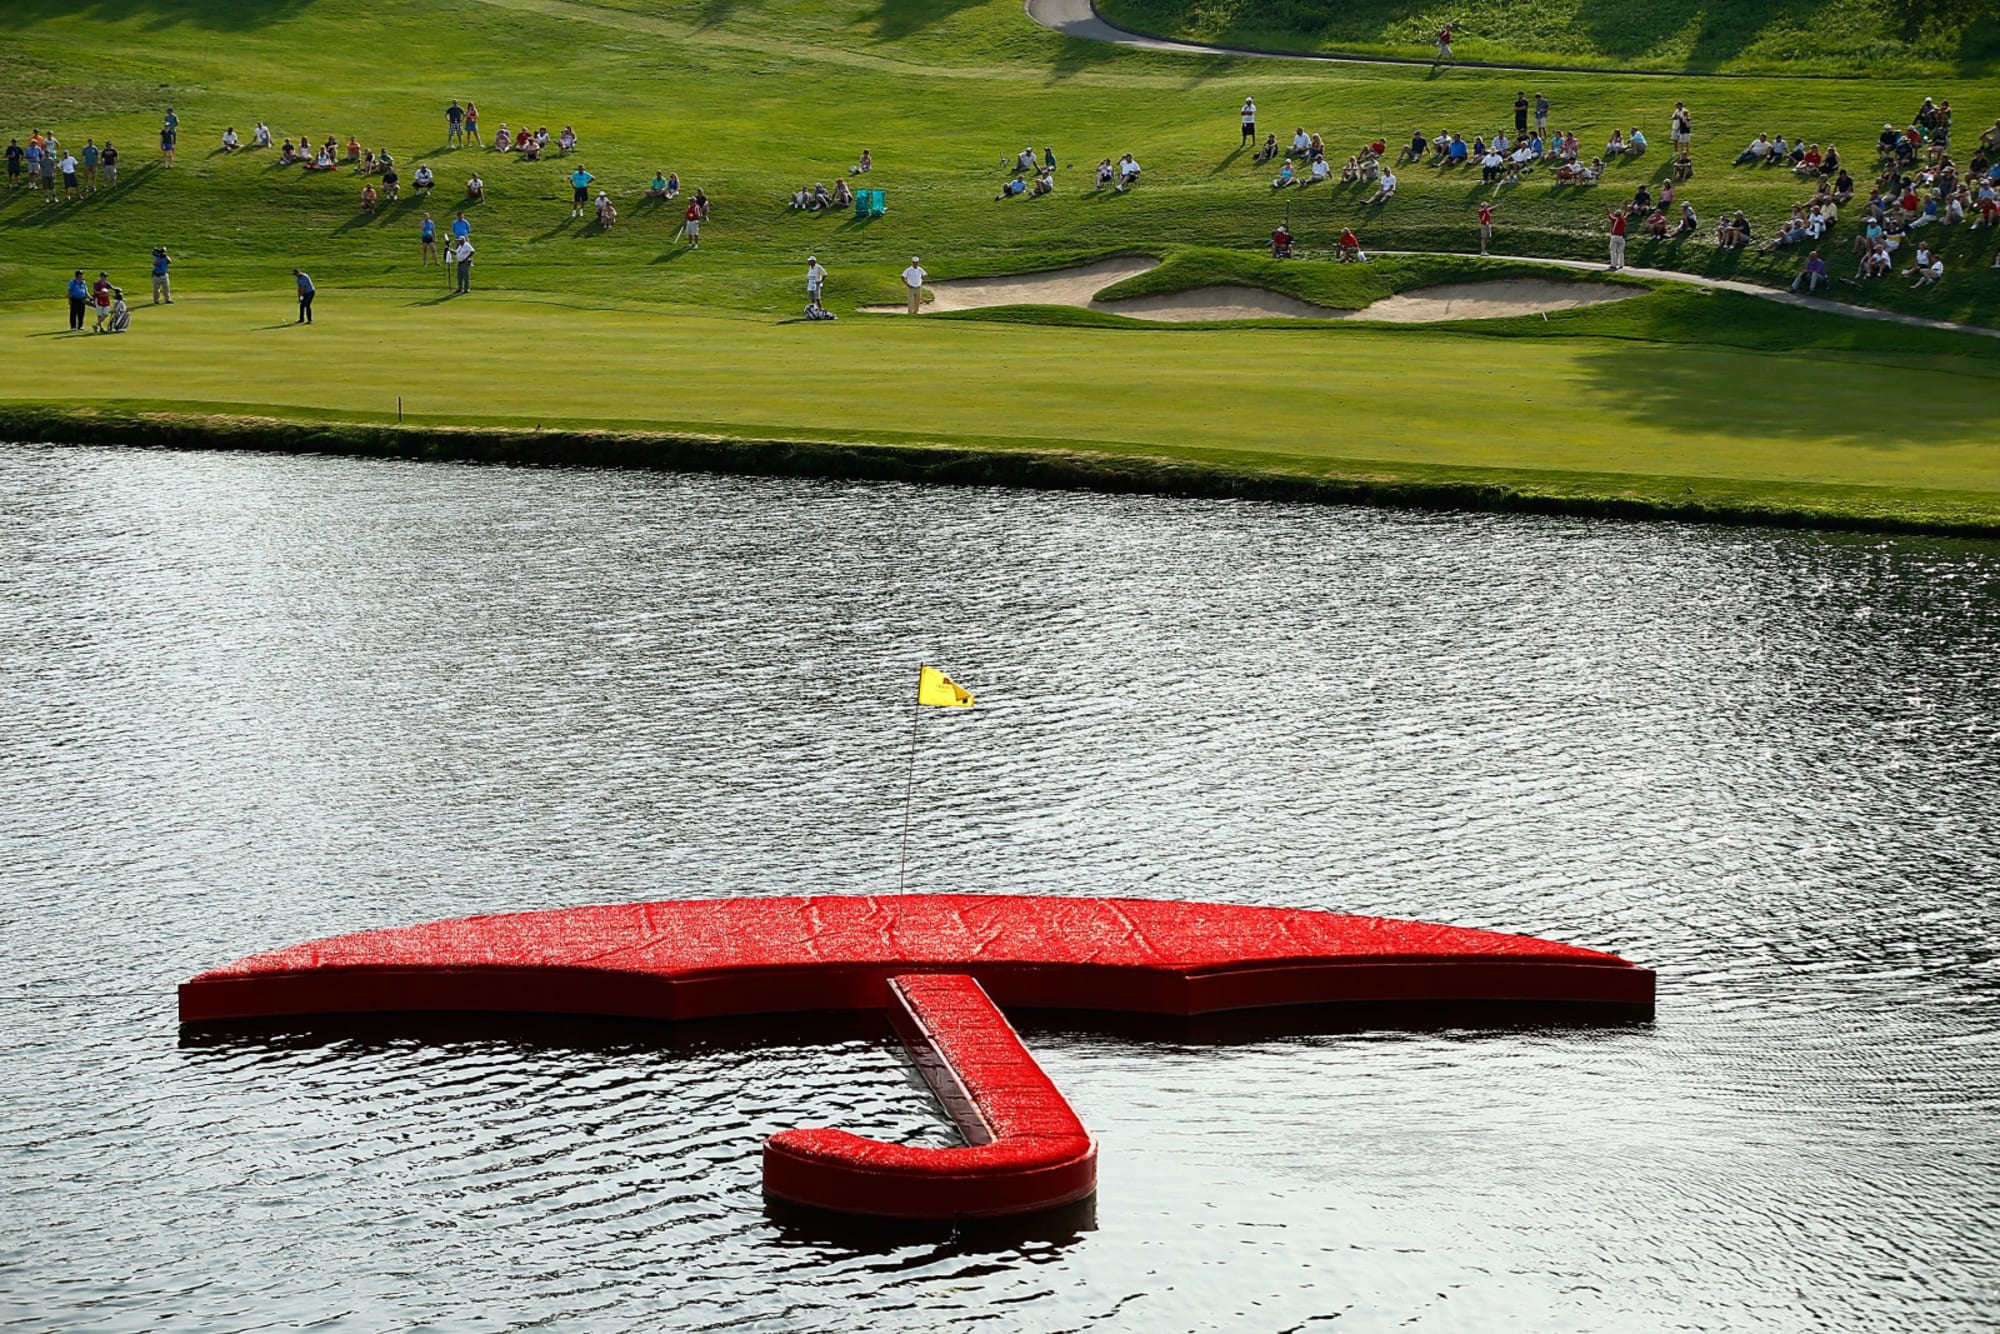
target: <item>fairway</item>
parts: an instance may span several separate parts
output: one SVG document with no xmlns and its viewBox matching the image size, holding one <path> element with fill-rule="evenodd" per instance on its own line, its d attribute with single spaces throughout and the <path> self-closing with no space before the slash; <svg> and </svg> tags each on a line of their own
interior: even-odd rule
<svg viewBox="0 0 2000 1334">
<path fill-rule="evenodd" d="M 933 279 L 1035 273 L 1119 255 L 1163 260 L 1110 295 L 1152 297 L 1230 284 L 1342 311 L 1429 287 L 1593 276 L 1508 262 L 1505 256 L 1602 259 L 1606 208 L 1665 168 L 1664 150 L 1583 190 L 1536 178 L 1504 191 L 1430 165 L 1407 167 L 1396 199 L 1369 206 L 1363 184 L 1277 191 L 1235 137 L 1237 103 L 1254 93 L 1274 131 L 1320 130 L 1336 160 L 1370 137 L 1509 126 L 1520 74 L 1187 57 L 1074 40 L 1033 26 L 1013 0 L 608 0 L 293 0 L 254 7 L 223 0 L 138 0 L 106 8 L 31 0 L 16 9 L 26 54 L 0 94 L 9 137 L 54 127 L 67 148 L 115 137 L 126 155 L 118 186 L 54 205 L 23 189 L 0 194 L 0 338 L 20 366 L 0 404 L 354 419 L 422 425 L 583 425 L 853 442 L 1077 449 L 1328 475 L 1473 478 L 1504 489 L 1662 498 L 1704 494 L 1764 511 L 1986 520 L 2000 511 L 2000 467 L 1992 459 L 2000 360 L 1990 340 L 1783 309 L 1755 299 L 1638 283 L 1633 301 L 1473 325 L 1141 328 L 1097 311 L 1013 307 L 911 321 L 858 310 L 902 300 L 898 271 L 917 253 Z M 1951 97 L 1965 155 L 2000 108 L 1993 81 L 1942 62 L 1913 79 L 1670 78 L 1573 73 L 1531 76 L 1580 137 L 1641 123 L 1662 143 L 1675 100 L 1697 105 L 1696 178 L 1682 188 L 1708 218 L 1741 206 L 1768 229 L 1806 188 L 1789 173 L 1733 166 L 1740 140 L 1773 127 L 1849 145 L 1858 170 L 1883 119 L 1902 121 L 1925 95 Z M 1835 297 L 1934 320 L 2000 324 L 1995 232 L 1934 228 L 1947 279 L 1914 292 L 1901 277 L 1835 289 Z M 401 199 L 363 213 L 358 173 L 279 166 L 274 150 L 223 154 L 216 136 L 265 121 L 278 138 L 392 148 L 405 181 Z M 1797 269 L 1797 253 L 1718 249 L 1705 230 L 1681 242 L 1630 240 L 1632 265 L 1782 287 Z M 444 105 L 454 97 L 478 102 L 483 140 L 503 122 L 578 128 L 576 158 L 444 149 Z M 136 306 L 132 333 L 114 338 L 64 334 L 62 287 L 74 268 L 109 271 Z M 473 292 L 452 297 L 444 269 L 420 265 L 416 229 L 427 211 L 442 231 L 463 206 L 477 245 Z M 994 201 L 1002 163 L 1026 145 L 1057 150 L 1056 191 L 1046 199 Z M 793 211 L 792 190 L 842 179 L 887 193 L 882 217 Z M 571 217 L 569 173 L 581 165 L 620 211 L 614 228 Z M 835 325 L 799 321 L 806 255 L 825 261 Z M 1127 151 L 1144 163 L 1144 181 L 1127 193 L 1092 189 L 1094 163 Z M 291 268 L 307 268 L 320 291 L 318 325 L 292 328 Z M 1417 252 L 1360 266 L 1325 262 L 1344 226 L 1375 250 Z M 177 302 L 146 305 L 152 246 L 170 247 Z M 677 236 L 686 199 L 699 187 L 714 203 L 698 251 Z M 1500 212 L 1491 262 L 1475 258 L 1474 206 L 1495 198 Z M 394 60 L 299 59 L 359 35 Z M 1263 238 L 1286 217 L 1306 260 L 1272 262 Z M 182 124 L 176 164 L 160 163 L 156 130 L 168 104 Z M 677 172 L 687 191 L 673 202 L 644 197 L 654 170 Z M 1838 272 L 1858 214 L 1851 209 L 1828 242 Z M 430 199 L 408 184 L 419 162 L 438 171 Z M 467 204 L 462 185 L 477 171 L 487 196 Z"/>
</svg>

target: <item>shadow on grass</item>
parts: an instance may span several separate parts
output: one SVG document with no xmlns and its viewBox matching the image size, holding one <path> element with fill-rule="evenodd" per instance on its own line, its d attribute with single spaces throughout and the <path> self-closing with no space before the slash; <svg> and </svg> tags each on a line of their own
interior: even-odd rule
<svg viewBox="0 0 2000 1334">
<path fill-rule="evenodd" d="M 7 16 L 10 27 L 17 29 L 53 18 L 78 19 L 95 23 L 127 23 L 139 21 L 149 30 L 165 30 L 182 24 L 216 31 L 245 32 L 284 22 L 310 7 L 312 0 L 9 0 Z"/>
</svg>

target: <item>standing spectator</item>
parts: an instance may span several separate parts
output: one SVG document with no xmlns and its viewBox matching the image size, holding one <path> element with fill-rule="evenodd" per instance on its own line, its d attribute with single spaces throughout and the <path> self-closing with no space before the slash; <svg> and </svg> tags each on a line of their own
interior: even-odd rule
<svg viewBox="0 0 2000 1334">
<path fill-rule="evenodd" d="M 177 145 L 178 119 L 171 107 L 167 107 L 160 133 L 160 147 L 164 165 L 170 169 L 173 165 Z"/>
<path fill-rule="evenodd" d="M 466 218 L 462 210 L 455 217 L 450 227 L 450 233 L 455 250 L 457 242 L 468 239 L 472 229 L 470 222 Z"/>
<path fill-rule="evenodd" d="M 59 202 L 56 192 L 55 177 L 57 158 L 54 150 L 45 148 L 42 154 L 40 163 L 41 173 L 41 187 L 43 191 L 45 204 L 53 204 Z"/>
<path fill-rule="evenodd" d="M 1548 117 L 1551 105 L 1546 96 L 1539 92 L 1535 95 L 1534 104 L 1534 118 L 1536 135 L 1543 138 L 1547 136 Z"/>
<path fill-rule="evenodd" d="M 316 289 L 310 276 L 300 269 L 294 268 L 292 272 L 296 282 L 299 315 L 295 323 L 313 323 L 312 310 Z"/>
<path fill-rule="evenodd" d="M 67 293 L 69 305 L 69 330 L 80 331 L 84 328 L 85 313 L 89 302 L 90 290 L 82 269 L 77 269 L 67 287 Z"/>
<path fill-rule="evenodd" d="M 479 118 L 476 104 L 468 99 L 465 105 L 463 118 L 464 130 L 463 143 L 476 147 L 480 144 L 478 124 Z"/>
<path fill-rule="evenodd" d="M 1438 65 L 1452 63 L 1453 58 L 1452 49 L 1453 36 L 1451 26 L 1447 24 L 1439 29 L 1436 35 L 1436 50 L 1432 70 L 1436 69 Z"/>
<path fill-rule="evenodd" d="M 40 174 L 43 155 L 43 150 L 39 134 L 33 134 L 23 152 L 28 186 L 32 189 L 39 189 Z"/>
<path fill-rule="evenodd" d="M 172 304 L 169 270 L 172 262 L 166 248 L 163 246 L 154 248 L 152 269 L 153 291 L 153 304 L 163 303 Z"/>
<path fill-rule="evenodd" d="M 820 264 L 816 256 L 809 256 L 806 277 L 806 285 L 809 312 L 823 310 L 822 299 L 826 271 Z"/>
<path fill-rule="evenodd" d="M 1246 97 L 1241 110 L 1241 138 L 1239 142 L 1239 149 L 1242 143 L 1254 143 L 1256 135 L 1256 108 L 1253 98 Z"/>
<path fill-rule="evenodd" d="M 447 138 L 447 147 L 454 149 L 462 144 L 464 113 L 457 100 L 453 98 L 446 112 L 448 125 Z"/>
<path fill-rule="evenodd" d="M 1514 115 L 1516 130 L 1516 138 L 1525 137 L 1527 130 L 1531 106 L 1528 96 L 1524 90 L 1517 92 L 1517 98 L 1514 104 Z"/>
<path fill-rule="evenodd" d="M 63 182 L 63 196 L 66 202 L 81 198 L 81 192 L 78 177 L 79 163 L 73 154 L 65 152 L 59 164 Z"/>
<path fill-rule="evenodd" d="M 452 251 L 456 272 L 457 280 L 456 293 L 467 294 L 471 291 L 470 282 L 474 259 L 475 249 L 468 235 L 459 238 Z"/>
<path fill-rule="evenodd" d="M 10 188 L 18 188 L 25 154 L 25 150 L 20 145 L 18 139 L 13 139 L 5 151 L 7 177 Z"/>
<path fill-rule="evenodd" d="M 1492 236 L 1492 222 L 1496 207 L 1490 202 L 1482 202 L 1478 208 L 1479 236 L 1479 254 L 1483 257 L 1488 255 L 1488 249 Z"/>
<path fill-rule="evenodd" d="M 1684 102 L 1677 101 L 1672 115 L 1671 126 L 1672 141 L 1677 154 L 1688 152 L 1691 141 L 1692 116 Z"/>
<path fill-rule="evenodd" d="M 421 223 L 420 234 L 422 267 L 439 263 L 436 243 L 436 233 L 435 224 L 431 216 L 426 212 Z"/>
<path fill-rule="evenodd" d="M 115 185 L 117 180 L 117 169 L 119 154 L 111 140 L 107 139 L 101 157 L 104 184 L 107 188 Z"/>
<path fill-rule="evenodd" d="M 97 311 L 93 332 L 102 333 L 106 331 L 106 326 L 111 310 L 113 288 L 108 279 L 108 273 L 102 271 L 92 288 L 92 303 Z"/>
<path fill-rule="evenodd" d="M 88 138 L 81 154 L 83 180 L 86 193 L 94 193 L 97 187 L 98 168 L 101 152 L 93 138 Z"/>
<path fill-rule="evenodd" d="M 583 217 L 590 204 L 589 188 L 595 177 L 579 164 L 571 175 L 570 180 L 573 187 L 573 199 L 572 218 Z"/>
<path fill-rule="evenodd" d="M 1633 203 L 1627 199 L 1624 207 L 1607 211 L 1610 224 L 1609 247 L 1609 270 L 1616 271 L 1625 267 L 1626 225 L 1627 214 Z"/>
<path fill-rule="evenodd" d="M 913 255 L 908 267 L 903 271 L 901 276 L 906 286 L 907 298 L 907 312 L 913 315 L 919 313 L 920 309 L 923 285 L 928 275 L 921 265 L 918 257 Z"/>
<path fill-rule="evenodd" d="M 706 210 L 699 194 L 688 206 L 685 215 L 683 229 L 689 248 L 699 248 L 700 227 Z"/>
</svg>

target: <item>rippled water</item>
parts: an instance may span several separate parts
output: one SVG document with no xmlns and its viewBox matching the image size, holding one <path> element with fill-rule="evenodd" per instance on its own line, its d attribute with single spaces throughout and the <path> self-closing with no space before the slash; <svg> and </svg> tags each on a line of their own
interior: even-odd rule
<svg viewBox="0 0 2000 1334">
<path fill-rule="evenodd" d="M 2000 1298 L 2000 960 L 2000 547 L 1923 541 L 1015 492 L 0 446 L 0 1216 L 0 1316 L 26 1328 L 1119 1329 L 1954 1329 L 1991 1321 Z M 1145 1034 L 1027 1021 L 1023 1031 L 1103 1143 L 1096 1209 L 1020 1230 L 862 1234 L 767 1214 L 756 1189 L 762 1135 L 817 1123 L 934 1144 L 950 1133 L 896 1048 L 873 1029 L 430 1020 L 179 1038 L 171 988 L 200 967 L 306 937 L 473 912 L 679 895 L 893 890 L 915 663 L 941 663 L 980 696 L 977 709 L 922 718 L 910 888 L 1182 896 L 1428 917 L 1608 947 L 1660 970 L 1657 1022 L 1631 1027 Z"/>
</svg>

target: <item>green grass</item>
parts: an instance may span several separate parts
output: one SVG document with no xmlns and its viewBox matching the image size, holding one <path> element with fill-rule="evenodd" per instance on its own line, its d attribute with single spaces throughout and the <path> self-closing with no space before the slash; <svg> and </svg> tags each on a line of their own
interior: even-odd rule
<svg viewBox="0 0 2000 1334">
<path fill-rule="evenodd" d="M 1455 26 L 1454 55 L 1467 61 L 1571 67 L 1837 76 L 1867 74 L 1988 76 L 2000 68 L 2000 14 L 1981 0 L 1720 0 L 1694 7 L 1669 0 L 1497 0 L 1472 8 L 1433 0 L 1097 0 L 1101 14 L 1127 29 L 1196 42 L 1253 49 L 1411 58 L 1431 56 L 1435 32 L 1447 21 Z"/>
<path fill-rule="evenodd" d="M 1960 514 L 2000 522 L 2000 455 L 1988 443 L 2000 422 L 2000 353 L 1963 359 L 1877 348 L 1796 354 L 1634 341 L 1585 333 L 1584 311 L 1568 315 L 1574 334 L 1521 348 L 1506 320 L 1485 331 L 1348 330 L 1311 340 L 1285 329 L 1064 328 L 858 315 L 827 326 L 625 304 L 583 308 L 519 293 L 446 306 L 378 289 L 327 293 L 314 327 L 295 327 L 283 295 L 194 296 L 161 313 L 142 308 L 134 337 L 47 334 L 42 311 L 0 311 L 0 340 L 26 340 L 42 372 L 31 402 L 57 406 L 395 420 L 398 394 L 407 420 L 425 424 L 632 428 L 666 432 L 1011 448 L 1061 448 L 1354 478 L 1480 477 L 1487 485 L 1585 490 L 1583 479 L 1624 478 L 1622 494 L 1670 497 L 1752 487 L 1834 511 L 1824 489 L 1846 490 L 1851 511 L 1874 513 L 1960 491 Z M 1904 436 L 1880 414 L 1884 383 L 1926 406 L 1924 428 Z M 173 338 L 142 336 L 171 319 Z M 1746 392 L 1724 398 L 1713 389 L 1734 382 Z"/>
<path fill-rule="evenodd" d="M 15 355 L 0 402 L 380 418 L 400 394 L 417 422 L 592 425 L 1069 449 L 1354 476 L 1473 477 L 1584 494 L 1722 495 L 1826 512 L 1938 514 L 1991 512 L 2000 480 L 1978 442 L 1993 436 L 1999 343 L 1792 311 L 1753 299 L 1675 289 L 1608 306 L 1453 330 L 1348 328 L 1164 329 L 1084 311 L 996 311 L 919 322 L 853 313 L 899 296 L 898 270 L 915 251 L 938 278 L 1040 270 L 1111 254 L 1148 253 L 1166 261 L 1121 294 L 1243 282 L 1350 309 L 1393 291 L 1527 271 L 1470 257 L 1477 182 L 1418 168 L 1388 209 L 1364 209 L 1360 190 L 1318 187 L 1288 200 L 1301 244 L 1323 250 L 1349 224 L 1375 249 L 1455 252 L 1360 266 L 1269 262 L 1260 245 L 1284 207 L 1236 144 L 1234 106 L 1251 90 L 1279 130 L 1304 122 L 1341 147 L 1415 126 L 1490 129 L 1509 114 L 1516 76 L 1171 57 L 1067 40 L 1031 26 L 1009 0 L 15 0 L 0 135 L 53 125 L 70 145 L 113 136 L 127 152 L 125 181 L 82 202 L 44 208 L 24 192 L 0 194 L 0 343 Z M 1677 95 L 1697 106 L 1698 208 L 1746 207 L 1767 229 L 1799 191 L 1788 178 L 1730 168 L 1739 141 L 1773 127 L 1858 146 L 1927 93 L 1952 97 L 1964 128 L 2000 112 L 1991 80 L 1689 81 L 1565 73 L 1535 80 L 1587 139 L 1636 122 L 1661 132 Z M 451 300 L 441 271 L 417 267 L 417 198 L 364 218 L 353 175 L 306 176 L 265 154 L 213 153 L 219 127 L 263 118 L 279 136 L 349 134 L 440 170 L 440 224 L 473 161 L 490 195 L 475 208 L 479 291 Z M 441 150 L 445 98 L 475 97 L 488 135 L 499 122 L 578 126 L 587 164 L 624 213 L 613 232 L 568 219 L 567 164 Z M 1499 253 L 1600 258 L 1603 203 L 1643 174 L 1637 165 L 1595 192 L 1531 184 L 1502 196 Z M 1941 318 L 2000 324 L 1990 233 L 1942 236 L 1949 275 L 1934 292 L 1877 285 L 1865 299 Z M 62 334 L 61 284 L 72 268 L 107 269 L 141 300 L 133 335 L 116 340 Z M 882 220 L 792 214 L 781 200 L 800 181 L 831 180 L 868 145 L 891 208 Z M 1049 200 L 992 203 L 1000 156 L 1032 141 L 1079 163 Z M 1788 282 L 1791 258 L 1720 253 L 1707 244 L 1632 247 L 1632 263 Z M 701 251 L 673 244 L 679 214 L 636 197 L 657 165 L 716 199 Z M 1128 196 L 1090 193 L 1087 165 L 1130 148 L 1148 179 Z M 830 267 L 835 326 L 797 323 L 807 252 Z M 176 253 L 174 308 L 144 306 L 146 253 L 163 242 Z M 319 281 L 324 324 L 306 332 L 288 325 L 293 264 Z M 152 148 L 161 107 L 182 116 L 180 165 L 163 171 Z"/>
</svg>

